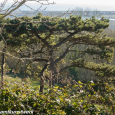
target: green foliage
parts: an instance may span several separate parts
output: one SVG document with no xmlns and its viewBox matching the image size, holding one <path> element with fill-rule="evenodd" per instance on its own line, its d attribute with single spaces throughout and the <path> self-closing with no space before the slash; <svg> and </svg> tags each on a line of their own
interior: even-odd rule
<svg viewBox="0 0 115 115">
<path fill-rule="evenodd" d="M 87 48 L 87 50 L 83 53 L 87 53 L 92 55 L 96 54 L 96 55 L 100 56 L 101 59 L 104 59 L 108 61 L 109 62 L 111 62 L 113 59 L 114 49 L 108 46 L 106 47 L 101 46 L 99 47 Z"/>
<path fill-rule="evenodd" d="M 73 77 L 74 75 L 74 78 L 77 82 L 78 80 L 78 69 L 74 67 L 70 68 L 69 69 L 70 73 Z"/>
<path fill-rule="evenodd" d="M 23 17 L 16 19 L 3 19 L 0 23 L 0 27 L 4 27 L 0 40 L 3 41 L 5 40 L 10 51 L 13 51 L 17 53 L 16 57 L 19 55 L 26 58 L 26 57 L 31 59 L 31 62 L 27 61 L 25 65 L 25 74 L 32 76 L 38 77 L 39 75 L 50 78 L 49 73 L 50 72 L 57 74 L 58 72 L 61 77 L 60 73 L 64 70 L 69 68 L 69 73 L 75 77 L 75 84 L 67 84 L 64 88 L 60 87 L 54 87 L 46 91 L 42 94 L 38 92 L 39 87 L 31 87 L 25 82 L 20 83 L 14 82 L 5 82 L 5 87 L 2 89 L 0 89 L 0 111 L 7 110 L 13 110 L 17 111 L 24 110 L 34 110 L 35 114 L 56 115 L 98 115 L 100 114 L 105 115 L 105 114 L 109 115 L 114 113 L 115 107 L 115 90 L 114 86 L 106 83 L 100 82 L 95 83 L 92 81 L 85 83 L 78 81 L 78 70 L 76 67 L 80 68 L 84 68 L 90 70 L 95 71 L 96 75 L 100 78 L 115 76 L 115 67 L 105 63 L 95 63 L 90 60 L 86 61 L 83 57 L 86 53 L 96 57 L 96 59 L 98 54 L 99 59 L 109 62 L 111 62 L 113 58 L 115 42 L 115 39 L 100 35 L 102 31 L 109 26 L 109 20 L 102 18 L 99 20 L 94 17 L 87 19 L 83 20 L 80 16 L 71 16 L 68 18 L 62 18 L 58 17 L 52 18 L 47 16 L 43 16 L 39 12 L 38 15 L 34 17 Z M 88 46 L 88 48 L 78 48 L 78 45 Z M 40 63 L 31 65 L 33 64 L 30 63 L 35 61 L 40 62 Z M 8 66 L 6 66 L 6 70 L 9 70 Z M 18 66 L 23 67 L 23 65 L 21 64 Z M 34 71 L 36 67 L 37 71 Z M 52 76 L 56 78 L 54 74 Z M 66 54 L 71 53 L 68 55 Z"/>
<path fill-rule="evenodd" d="M 34 88 L 34 89 L 23 82 L 23 85 L 15 82 L 11 84 L 12 83 L 8 82 L 5 83 L 6 87 L 0 91 L 0 107 L 1 105 L 0 111 L 10 110 L 14 111 L 27 110 L 33 110 L 35 114 L 36 113 L 48 115 L 50 114 L 55 115 L 82 115 L 80 114 L 84 115 L 86 114 L 91 115 L 110 114 L 112 113 L 115 108 L 115 90 L 114 86 L 113 89 L 109 84 L 105 83 L 95 83 L 92 81 L 89 82 L 85 84 L 79 81 L 78 82 L 78 83 L 74 85 L 70 86 L 69 85 L 62 88 L 58 86 L 57 86 L 49 90 L 49 89 L 43 94 L 38 93 L 38 89 Z M 98 90 L 94 90 L 96 86 Z M 12 87 L 8 87 L 12 85 L 14 87 L 10 88 Z"/>
<path fill-rule="evenodd" d="M 100 35 L 102 31 L 109 26 L 109 20 L 104 18 L 102 18 L 99 20 L 94 17 L 93 17 L 89 19 L 82 19 L 81 16 L 71 16 L 68 18 L 63 18 L 57 17 L 53 18 L 46 16 L 42 16 L 42 14 L 38 13 L 38 15 L 34 17 L 23 17 L 16 19 L 7 19 L 5 23 L 4 29 L 2 34 L 6 41 L 7 45 L 14 49 L 9 51 L 14 51 L 15 49 L 16 55 L 17 56 L 30 60 L 31 60 L 31 63 L 36 62 L 40 65 L 40 69 L 39 67 L 38 70 L 34 71 L 34 67 L 38 68 L 37 67 L 37 65 L 30 67 L 30 65 L 26 66 L 28 62 L 25 62 L 25 68 L 24 73 L 29 75 L 33 77 L 34 76 L 38 77 L 43 75 L 46 74 L 47 78 L 50 78 L 48 73 L 52 71 L 53 74 L 50 75 L 54 76 L 54 78 L 50 80 L 56 79 L 57 76 L 61 77 L 61 72 L 62 72 L 67 69 L 70 69 L 70 72 L 78 81 L 77 76 L 78 78 L 76 67 L 81 68 L 82 68 L 94 71 L 98 77 L 98 78 L 114 76 L 115 74 L 115 67 L 105 63 L 107 62 L 111 62 L 113 58 L 114 51 L 113 47 L 115 46 L 115 39 Z M 84 58 L 86 53 L 96 57 L 96 59 L 98 59 L 104 61 L 97 64 L 93 62 L 94 61 L 89 59 L 87 62 Z M 78 46 L 83 46 L 79 49 Z M 87 46 L 88 48 L 84 48 L 82 47 Z M 100 58 L 97 58 L 97 54 L 98 56 Z M 102 62 L 107 61 L 104 63 Z M 2 21 L 1 24 L 3 23 Z M 2 36 L 1 39 L 2 41 Z M 67 58 L 70 57 L 72 58 Z"/>
<path fill-rule="evenodd" d="M 43 14 L 39 13 L 34 17 L 32 18 L 35 19 L 39 19 L 43 16 L 41 15 Z"/>
</svg>

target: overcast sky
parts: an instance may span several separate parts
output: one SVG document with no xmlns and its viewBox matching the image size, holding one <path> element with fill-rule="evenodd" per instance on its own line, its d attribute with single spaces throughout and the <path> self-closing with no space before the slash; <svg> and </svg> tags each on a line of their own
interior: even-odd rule
<svg viewBox="0 0 115 115">
<path fill-rule="evenodd" d="M 62 8 L 67 8 L 68 6 L 68 9 L 70 5 L 70 8 L 79 7 L 89 7 L 93 9 L 104 10 L 114 10 L 115 12 L 115 0 L 54 0 L 58 6 L 59 5 L 62 4 L 61 7 L 62 5 L 64 6 L 59 8 L 61 9 Z"/>
<path fill-rule="evenodd" d="M 69 9 L 70 7 L 70 9 L 74 9 L 76 7 L 81 7 L 85 8 L 87 7 L 92 9 L 96 9 L 102 11 L 115 11 L 115 0 L 49 0 L 49 2 L 53 2 L 53 1 L 57 4 L 51 5 L 46 5 L 41 8 L 43 8 L 47 7 L 47 10 L 51 10 L 55 11 L 53 10 L 57 11 L 56 10 L 58 11 L 65 10 L 65 11 Z M 35 8 L 35 9 L 41 6 L 37 3 L 33 2 L 28 2 L 27 4 L 33 8 Z M 10 5 L 13 0 L 8 0 L 7 6 L 11 6 Z M 20 9 L 27 10 L 29 10 L 24 6 Z M 1 3 L 3 0 L 0 0 Z"/>
</svg>

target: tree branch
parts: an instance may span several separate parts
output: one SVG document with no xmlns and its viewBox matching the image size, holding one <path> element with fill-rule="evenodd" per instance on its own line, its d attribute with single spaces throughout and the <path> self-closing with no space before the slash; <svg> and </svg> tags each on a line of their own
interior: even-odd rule
<svg viewBox="0 0 115 115">
<path fill-rule="evenodd" d="M 39 77 L 43 76 L 44 71 L 47 69 L 48 64 L 45 64 L 43 68 L 40 73 Z"/>
<path fill-rule="evenodd" d="M 62 58 L 64 58 L 69 51 L 69 48 L 67 48 L 65 52 L 62 54 L 64 55 L 62 55 L 57 59 L 54 61 L 54 64 L 58 63 Z"/>
<path fill-rule="evenodd" d="M 34 63 L 36 60 L 37 62 L 42 61 L 48 62 L 48 60 L 47 59 L 39 58 L 35 59 L 37 58 L 33 59 Z"/>
<path fill-rule="evenodd" d="M 72 36 L 76 34 L 76 31 L 74 32 L 67 36 L 67 37 L 57 44 L 52 47 L 55 48 L 56 48 L 60 46 L 67 41 L 68 41 L 68 39 L 72 37 Z"/>
<path fill-rule="evenodd" d="M 19 4 L 20 5 L 18 5 L 10 11 L 7 13 L 7 12 L 4 14 L 0 14 L 1 15 L 3 15 L 0 19 L 1 20 L 7 16 L 11 13 L 16 10 L 26 2 L 26 0 L 22 0 Z M 9 8 L 8 10 L 10 10 Z"/>
<path fill-rule="evenodd" d="M 71 67 L 76 67 L 83 68 L 88 70 L 92 70 L 92 71 L 96 72 L 100 71 L 98 72 L 102 72 L 105 74 L 102 76 L 107 76 L 108 77 L 112 75 L 115 76 L 115 66 L 113 66 L 106 64 L 97 64 L 93 62 L 88 62 L 82 59 L 79 59 L 77 60 L 72 64 L 69 66 L 67 66 L 61 69 L 59 72 L 60 73 L 67 69 Z M 101 76 L 100 74 L 99 76 Z"/>
<path fill-rule="evenodd" d="M 32 30 L 31 31 L 32 35 L 33 34 L 39 39 L 49 48 L 51 48 L 51 47 L 48 42 L 44 39 L 41 38 L 37 33 Z"/>
</svg>

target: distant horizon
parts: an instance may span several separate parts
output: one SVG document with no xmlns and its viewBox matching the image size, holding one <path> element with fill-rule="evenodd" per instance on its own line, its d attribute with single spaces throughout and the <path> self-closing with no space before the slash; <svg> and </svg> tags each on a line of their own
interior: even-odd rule
<svg viewBox="0 0 115 115">
<path fill-rule="evenodd" d="M 42 9 L 46 7 L 48 8 L 45 10 L 52 11 L 67 11 L 69 9 L 71 10 L 77 7 L 85 9 L 86 7 L 86 9 L 88 8 L 93 10 L 106 11 L 115 11 L 115 1 L 111 0 L 107 1 L 109 0 L 104 1 L 106 0 L 93 0 L 95 1 L 89 0 L 82 0 L 78 1 L 74 0 L 68 0 L 68 1 L 66 0 L 49 0 L 49 2 L 53 2 L 54 1 L 55 4 L 51 5 L 53 4 L 47 5 L 43 5 L 43 8 L 40 9 Z M 39 7 L 39 5 L 33 2 L 28 2 L 27 4 L 33 8 L 35 8 L 35 9 Z M 22 7 L 25 8 L 27 7 Z"/>
<path fill-rule="evenodd" d="M 106 0 L 98 0 L 94 1 L 90 0 L 82 0 L 78 1 L 74 0 L 68 0 L 70 1 L 64 0 L 49 0 L 50 3 L 53 3 L 53 1 L 56 3 L 54 4 L 47 5 L 43 5 L 43 6 L 44 7 L 40 8 L 42 6 L 39 3 L 33 1 L 29 1 L 25 4 L 27 5 L 34 9 L 38 9 L 39 8 L 41 9 L 39 10 L 43 10 L 47 7 L 46 11 L 68 11 L 68 9 L 72 10 L 76 8 L 77 7 L 85 9 L 95 10 L 102 11 L 115 11 L 115 1 L 111 0 L 107 1 L 109 0 L 104 1 Z M 5 7 L 6 8 L 10 7 L 13 3 L 13 0 L 8 0 L 8 1 Z M 26 6 L 24 5 L 19 8 L 24 11 L 29 11 L 30 9 Z M 45 3 L 47 4 L 47 2 L 45 1 L 41 1 L 45 4 Z M 0 3 L 4 1 L 2 0 L 0 0 Z"/>
<path fill-rule="evenodd" d="M 83 9 L 88 9 L 93 11 L 93 10 L 98 10 L 98 11 L 115 11 L 115 7 L 113 8 L 113 7 L 109 7 L 107 8 L 106 6 L 82 6 L 82 5 L 64 5 L 64 4 L 54 4 L 54 5 L 48 5 L 48 6 L 44 6 L 41 8 L 42 10 L 46 8 L 46 11 L 68 11 L 68 10 L 72 10 L 76 8 L 83 8 Z M 21 8 L 22 10 L 29 10 L 28 8 L 22 6 L 22 8 Z M 34 6 L 35 9 L 39 8 L 37 6 Z M 46 7 L 47 7 L 47 8 Z M 106 8 L 105 8 L 106 7 Z"/>
<path fill-rule="evenodd" d="M 56 12 L 67 12 L 69 10 L 41 10 L 41 12 L 53 11 Z M 113 10 L 96 10 L 102 12 L 104 11 L 105 12 L 115 12 L 115 10 L 111 11 Z M 24 11 L 32 11 L 35 12 L 32 10 L 22 10 L 19 12 Z M 38 12 L 40 12 L 39 9 Z M 95 10 L 90 10 L 93 11 Z M 18 11 L 18 10 L 17 9 L 17 11 Z M 71 10 L 70 9 L 70 11 L 71 11 Z M 85 11 L 85 10 L 84 9 L 84 11 Z M 86 11 L 87 11 L 87 10 L 86 9 Z"/>
</svg>

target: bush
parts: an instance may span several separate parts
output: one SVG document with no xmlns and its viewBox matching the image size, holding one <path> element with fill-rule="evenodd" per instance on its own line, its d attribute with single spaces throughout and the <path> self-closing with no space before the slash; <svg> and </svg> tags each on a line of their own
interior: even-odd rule
<svg viewBox="0 0 115 115">
<path fill-rule="evenodd" d="M 102 90 L 99 90 L 95 91 L 94 88 L 98 84 L 99 86 L 99 83 L 96 84 L 92 81 L 85 84 L 84 84 L 79 81 L 77 81 L 79 82 L 72 86 L 66 86 L 63 88 L 62 88 L 58 86 L 51 89 L 47 89 L 47 91 L 43 94 L 41 94 L 37 91 L 40 89 L 34 89 L 31 87 L 30 87 L 24 83 L 23 84 L 13 83 L 15 84 L 6 83 L 6 87 L 0 91 L 0 111 L 6 111 L 10 110 L 15 111 L 20 111 L 22 110 L 29 111 L 33 110 L 35 114 L 54 115 L 100 115 L 111 115 L 113 112 L 115 108 L 115 89 L 109 86 L 109 84 L 105 83 L 104 88 L 105 89 L 102 94 Z M 13 85 L 13 87 L 12 88 L 9 86 Z"/>
</svg>

